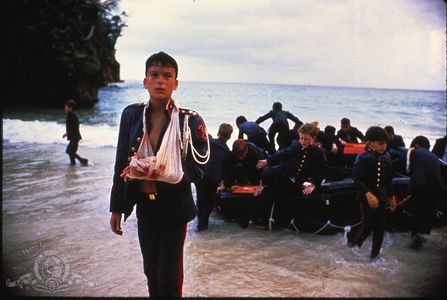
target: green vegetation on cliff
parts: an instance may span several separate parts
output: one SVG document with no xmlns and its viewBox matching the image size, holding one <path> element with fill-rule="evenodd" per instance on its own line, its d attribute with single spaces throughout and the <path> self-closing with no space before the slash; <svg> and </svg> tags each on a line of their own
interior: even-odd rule
<svg viewBox="0 0 447 300">
<path fill-rule="evenodd" d="M 4 106 L 11 106 L 15 105 L 26 106 L 61 107 L 66 100 L 75 99 L 79 107 L 92 107 L 97 101 L 98 89 L 110 82 L 120 81 L 119 64 L 115 59 L 115 44 L 125 24 L 123 20 L 125 12 L 116 13 L 118 0 L 101 1 L 97 0 L 3 0 L 1 6 L 2 10 L 6 40 L 2 41 L 4 51 L 2 67 L 3 85 L 7 88 L 4 96 Z"/>
</svg>

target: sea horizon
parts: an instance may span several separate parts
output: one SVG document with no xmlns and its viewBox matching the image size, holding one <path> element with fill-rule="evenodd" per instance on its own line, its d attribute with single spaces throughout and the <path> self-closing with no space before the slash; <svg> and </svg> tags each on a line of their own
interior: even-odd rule
<svg viewBox="0 0 447 300">
<path fill-rule="evenodd" d="M 242 82 L 222 81 L 218 81 L 194 80 L 186 80 L 178 79 L 180 84 L 184 82 L 187 83 L 200 83 L 223 84 L 248 85 L 263 86 L 261 85 L 272 86 L 278 85 L 285 86 L 310 87 L 323 88 L 332 88 L 355 89 L 380 90 L 410 91 L 429 92 L 447 92 L 447 85 L 445 90 L 414 88 L 390 87 L 359 86 L 329 85 L 331 84 L 325 85 L 316 84 L 288 83 L 273 83 L 251 82 Z M 142 82 L 143 78 L 139 79 L 121 79 L 120 81 L 107 83 L 111 85 L 118 83 L 123 83 L 127 81 L 131 81 Z"/>
</svg>

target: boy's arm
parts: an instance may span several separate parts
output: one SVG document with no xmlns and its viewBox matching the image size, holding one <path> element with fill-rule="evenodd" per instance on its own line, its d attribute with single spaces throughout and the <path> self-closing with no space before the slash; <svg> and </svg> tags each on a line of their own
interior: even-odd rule
<svg viewBox="0 0 447 300">
<path fill-rule="evenodd" d="M 386 170 L 386 188 L 387 196 L 390 197 L 394 196 L 394 190 L 392 182 L 392 172 L 391 159 L 389 159 L 387 163 Z"/>
<path fill-rule="evenodd" d="M 268 165 L 272 165 L 276 164 L 282 160 L 296 152 L 297 150 L 298 143 L 294 141 L 291 145 L 286 148 L 280 150 L 271 155 L 267 158 L 267 161 Z"/>
<path fill-rule="evenodd" d="M 353 179 L 355 184 L 357 188 L 362 194 L 366 194 L 369 191 L 365 183 L 365 173 L 366 171 L 364 159 L 363 160 L 359 153 L 356 158 L 353 168 Z"/>
<path fill-rule="evenodd" d="M 119 133 L 116 153 L 114 170 L 113 183 L 111 192 L 110 205 L 110 212 L 124 212 L 124 187 L 126 183 L 124 181 L 120 176 L 120 175 L 123 170 L 129 163 L 128 158 L 128 153 L 130 129 L 130 117 L 125 109 L 122 113 L 121 117 Z"/>
<path fill-rule="evenodd" d="M 201 164 L 207 159 L 202 157 L 210 153 L 207 131 L 205 124 L 202 118 L 198 115 L 194 115 L 189 117 L 189 127 L 191 131 L 191 135 L 192 143 L 195 149 L 198 153 L 193 156 L 192 149 L 191 145 L 188 145 L 188 151 L 186 159 L 182 161 L 183 168 L 184 174 L 188 180 L 192 182 L 196 182 L 202 179 L 204 175 L 205 169 L 205 164 Z"/>
<path fill-rule="evenodd" d="M 310 181 L 313 185 L 317 187 L 320 186 L 323 180 L 326 176 L 327 166 L 327 160 L 324 151 L 322 150 L 323 151 L 319 151 L 315 164 L 313 164 L 313 168 Z"/>
<path fill-rule="evenodd" d="M 294 115 L 288 111 L 286 113 L 287 118 L 291 120 L 297 124 L 301 124 L 299 123 L 303 124 L 303 122 L 298 118 Z"/>
<path fill-rule="evenodd" d="M 255 122 L 255 123 L 259 124 L 271 117 L 271 111 L 269 112 L 268 113 L 264 115 L 259 117 Z"/>
<path fill-rule="evenodd" d="M 238 139 L 242 139 L 243 137 L 244 132 L 243 131 L 240 127 L 238 135 Z"/>
<path fill-rule="evenodd" d="M 365 141 L 365 137 L 361 131 L 356 128 L 356 136 L 363 142 Z"/>
</svg>

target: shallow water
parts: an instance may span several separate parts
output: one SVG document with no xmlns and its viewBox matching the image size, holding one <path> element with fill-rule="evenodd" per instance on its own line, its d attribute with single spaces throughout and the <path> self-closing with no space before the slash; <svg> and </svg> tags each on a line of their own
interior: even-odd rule
<svg viewBox="0 0 447 300">
<path fill-rule="evenodd" d="M 64 145 L 27 144 L 3 142 L 3 201 L 2 205 L 3 263 L 3 284 L 14 282 L 24 275 L 43 270 L 39 263 L 51 253 L 65 263 L 58 262 L 71 277 L 76 275 L 77 280 L 63 290 L 60 286 L 53 290 L 36 290 L 36 284 L 20 287 L 7 287 L 7 292 L 16 295 L 126 297 L 138 297 L 147 295 L 136 230 L 136 221 L 134 213 L 124 225 L 124 234 L 121 238 L 110 231 L 108 222 L 109 216 L 108 208 L 115 148 L 109 147 L 94 149 L 80 145 L 78 153 L 89 158 L 92 163 L 85 167 L 69 167 Z M 322 235 L 293 232 L 285 229 L 275 228 L 270 232 L 252 225 L 245 230 L 233 223 L 227 223 L 214 212 L 211 217 L 209 230 L 200 233 L 195 230 L 196 220 L 189 223 L 185 249 L 185 264 L 184 296 L 325 297 L 424 297 L 446 293 L 445 284 L 447 265 L 447 228 L 436 228 L 421 251 L 412 251 L 407 247 L 409 233 L 387 233 L 380 258 L 372 263 L 368 257 L 371 245 L 370 238 L 358 251 L 346 247 L 343 233 L 332 235 Z"/>
</svg>

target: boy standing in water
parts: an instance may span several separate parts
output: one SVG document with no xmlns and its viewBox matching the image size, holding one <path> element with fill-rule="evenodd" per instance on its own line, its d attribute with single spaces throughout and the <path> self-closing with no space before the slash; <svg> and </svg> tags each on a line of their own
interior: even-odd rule
<svg viewBox="0 0 447 300">
<path fill-rule="evenodd" d="M 383 241 L 385 226 L 385 207 L 388 200 L 392 212 L 396 206 L 396 201 L 393 195 L 391 164 L 390 155 L 386 152 L 387 142 L 387 136 L 385 130 L 380 127 L 374 126 L 368 129 L 365 136 L 366 142 L 366 148 L 364 152 L 358 155 L 355 161 L 353 169 L 353 178 L 358 190 L 357 197 L 360 203 L 360 207 L 362 223 L 357 232 L 348 232 L 348 245 L 360 247 L 371 232 L 373 232 L 373 237 L 372 248 L 370 258 L 377 258 Z"/>
<path fill-rule="evenodd" d="M 111 230 L 118 235 L 122 235 L 121 223 L 122 213 L 125 221 L 131 213 L 135 204 L 138 223 L 138 234 L 143 260 L 144 272 L 147 278 L 150 297 L 181 297 L 183 278 L 183 248 L 186 235 L 187 223 L 195 217 L 196 209 L 191 191 L 191 183 L 200 180 L 203 176 L 203 165 L 206 161 L 198 161 L 197 157 L 204 158 L 207 151 L 207 135 L 204 122 L 197 112 L 177 107 L 172 98 L 172 94 L 178 85 L 178 67 L 175 59 L 162 51 L 151 56 L 146 60 L 145 76 L 143 83 L 149 94 L 149 100 L 144 103 L 130 105 L 123 110 L 121 117 L 110 203 L 110 222 Z M 174 148 L 173 155 L 182 153 L 180 167 L 174 171 L 181 176 L 180 181 L 168 182 L 168 180 L 132 179 L 132 175 L 138 168 L 133 164 L 129 165 L 129 161 L 144 165 L 145 159 L 158 158 L 157 154 L 162 146 L 168 144 Z M 178 132 L 179 138 L 174 141 L 169 140 L 171 130 Z M 143 168 L 149 177 L 157 174 Z M 155 170 L 161 172 L 166 169 L 161 167 Z M 125 252 L 121 260 L 125 264 Z"/>
<path fill-rule="evenodd" d="M 414 206 L 410 248 L 415 249 L 419 249 L 426 240 L 431 231 L 432 225 L 436 217 L 436 209 L 445 197 L 445 188 L 442 176 L 440 163 L 438 157 L 429 151 L 430 143 L 428 139 L 424 136 L 417 136 L 412 140 L 407 158 L 407 171 L 410 175 L 410 183 L 408 191 Z"/>
<path fill-rule="evenodd" d="M 88 159 L 80 157 L 77 153 L 79 141 L 82 139 L 79 128 L 79 120 L 77 116 L 74 112 L 74 107 L 75 109 L 76 104 L 74 100 L 69 100 L 65 102 L 64 110 L 67 114 L 66 123 L 66 133 L 64 133 L 63 138 L 67 138 L 69 142 L 65 152 L 69 155 L 71 165 L 75 165 L 75 159 L 78 159 L 82 165 L 88 165 Z"/>
</svg>

